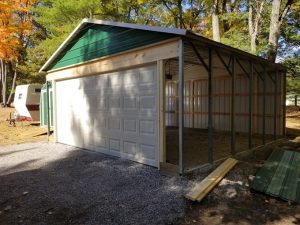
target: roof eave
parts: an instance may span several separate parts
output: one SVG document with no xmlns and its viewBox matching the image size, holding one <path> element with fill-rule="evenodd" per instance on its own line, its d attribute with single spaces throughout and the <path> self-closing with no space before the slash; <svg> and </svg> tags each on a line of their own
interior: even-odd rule
<svg viewBox="0 0 300 225">
<path fill-rule="evenodd" d="M 182 36 L 187 34 L 187 30 L 183 29 L 173 28 L 166 28 L 158 26 L 153 26 L 137 24 L 127 23 L 121 22 L 117 22 L 101 20 L 86 18 L 81 21 L 85 23 L 90 23 L 102 25 L 114 26 L 127 28 L 143 30 L 157 32 L 173 34 Z"/>
<path fill-rule="evenodd" d="M 66 39 L 52 55 L 46 62 L 39 71 L 41 74 L 41 72 L 45 72 L 47 67 L 49 66 L 56 57 L 67 45 L 72 39 L 80 30 L 85 24 L 86 23 L 83 19 L 80 24 L 74 29 Z"/>
<path fill-rule="evenodd" d="M 286 67 L 281 64 L 272 62 L 268 60 L 258 56 L 252 54 L 233 47 L 223 44 L 219 42 L 214 41 L 205 37 L 195 34 L 191 32 L 187 32 L 187 33 L 186 37 L 191 39 L 200 40 L 205 43 L 216 47 L 221 48 L 233 53 L 236 53 L 245 57 L 261 63 L 264 64 L 272 65 L 276 67 L 282 69 L 280 70 L 286 71 Z"/>
</svg>

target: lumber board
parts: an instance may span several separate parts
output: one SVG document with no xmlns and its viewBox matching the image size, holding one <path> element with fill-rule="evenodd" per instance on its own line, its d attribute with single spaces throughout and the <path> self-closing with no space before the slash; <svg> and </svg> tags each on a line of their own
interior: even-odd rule
<svg viewBox="0 0 300 225">
<path fill-rule="evenodd" d="M 113 55 L 85 62 L 68 67 L 48 72 L 46 79 L 49 80 L 57 80 L 100 74 L 123 69 L 131 68 L 131 67 L 155 62 L 158 60 L 166 59 L 174 57 L 178 57 L 178 41 L 177 39 L 178 38 L 166 41 L 149 46 L 144 46 L 143 48 L 131 50 L 127 52 L 123 52 Z"/>
<path fill-rule="evenodd" d="M 206 189 L 197 197 L 197 201 L 199 201 L 199 202 L 214 188 L 224 177 L 236 164 L 238 162 L 235 160 L 233 160 L 229 163 L 228 163 L 226 168 L 216 177 L 215 178 L 212 182 L 208 184 Z"/>
<path fill-rule="evenodd" d="M 185 197 L 193 201 L 200 201 L 216 186 L 231 169 L 236 165 L 237 161 L 237 160 L 230 158 L 225 161 L 217 168 L 211 173 L 203 180 L 199 183 L 195 185 L 192 189 Z"/>
</svg>

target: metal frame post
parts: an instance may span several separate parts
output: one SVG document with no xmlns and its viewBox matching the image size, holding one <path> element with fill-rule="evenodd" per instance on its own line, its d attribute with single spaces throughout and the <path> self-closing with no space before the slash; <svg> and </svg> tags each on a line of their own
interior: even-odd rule
<svg viewBox="0 0 300 225">
<path fill-rule="evenodd" d="M 179 129 L 179 173 L 181 176 L 184 172 L 184 161 L 183 159 L 184 143 L 183 131 L 184 127 L 184 117 L 183 119 L 184 113 L 184 107 L 183 103 L 184 99 L 183 87 L 184 83 L 184 60 L 183 56 L 184 50 L 184 44 L 182 39 L 180 39 L 179 42 L 179 64 L 178 83 L 178 95 L 179 111 L 178 115 Z"/>
<path fill-rule="evenodd" d="M 209 59 L 208 66 L 206 63 L 203 58 L 197 50 L 197 49 L 193 44 L 191 41 L 190 43 L 194 51 L 201 63 L 204 67 L 206 70 L 208 74 L 208 162 L 212 164 L 213 162 L 213 126 L 212 107 L 212 79 L 213 71 L 212 48 L 209 48 Z M 216 52 L 217 54 L 228 70 L 228 68 L 226 64 L 223 59 L 217 51 Z"/>
<path fill-rule="evenodd" d="M 264 71 L 263 84 L 263 119 L 262 130 L 263 134 L 263 138 L 262 141 L 264 146 L 266 141 L 265 138 L 265 129 L 266 125 L 265 123 L 266 107 L 265 108 L 266 100 L 266 82 L 267 72 L 266 67 L 264 67 Z"/>
<path fill-rule="evenodd" d="M 284 72 L 283 79 L 283 101 L 282 105 L 283 103 L 282 108 L 283 106 L 282 112 L 283 110 L 282 117 L 283 123 L 282 127 L 283 131 L 283 136 L 286 136 L 286 72 Z"/>
<path fill-rule="evenodd" d="M 208 82 L 208 162 L 212 164 L 213 162 L 213 125 L 212 108 L 212 74 L 213 70 L 212 61 L 212 50 L 213 49 L 209 48 L 209 59 Z"/>
<path fill-rule="evenodd" d="M 236 60 L 235 56 L 232 56 L 232 64 L 231 89 L 231 125 L 231 154 L 234 155 L 235 155 L 235 79 L 236 75 L 235 66 Z"/>
<path fill-rule="evenodd" d="M 274 82 L 275 87 L 274 90 L 274 140 L 278 139 L 277 138 L 277 88 L 278 82 L 277 84 L 278 71 L 276 70 Z"/>
<path fill-rule="evenodd" d="M 251 149 L 252 147 L 252 121 L 253 113 L 252 104 L 253 86 L 253 65 L 252 61 L 250 61 L 250 65 L 249 82 L 249 87 L 248 85 L 249 91 L 248 89 L 249 95 L 248 104 L 249 110 L 248 108 L 249 112 L 248 123 L 249 123 L 248 132 L 248 148 Z"/>
<path fill-rule="evenodd" d="M 50 103 L 49 88 L 49 81 L 46 81 L 46 85 L 47 97 L 47 118 L 48 116 L 47 123 L 47 134 L 48 140 L 49 142 L 50 130 Z"/>
</svg>

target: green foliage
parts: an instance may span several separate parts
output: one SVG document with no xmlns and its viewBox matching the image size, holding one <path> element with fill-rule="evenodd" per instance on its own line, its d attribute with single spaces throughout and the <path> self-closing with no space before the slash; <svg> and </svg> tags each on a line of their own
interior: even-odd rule
<svg viewBox="0 0 300 225">
<path fill-rule="evenodd" d="M 41 0 L 33 10 L 34 18 L 34 32 L 29 36 L 27 50 L 23 60 L 18 67 L 21 74 L 19 80 L 29 82 L 43 82 L 46 76 L 37 72 L 41 67 L 83 18 L 91 18 L 143 24 L 156 25 L 168 27 L 178 27 L 182 26 L 187 29 L 209 38 L 212 36 L 211 18 L 212 6 L 213 1 L 209 0 L 119 0 L 112 1 L 107 0 Z M 250 41 L 248 27 L 248 0 L 231 0 L 233 1 L 219 0 L 219 13 L 221 37 L 221 42 L 228 45 L 250 52 Z M 292 72 L 293 68 L 299 68 L 299 56 L 294 56 L 295 49 L 299 49 L 300 44 L 300 17 L 299 13 L 300 3 L 297 1 L 287 15 L 287 18 L 283 21 L 281 38 L 278 51 L 282 61 L 286 58 L 285 63 L 291 70 L 290 74 L 295 74 L 300 72 Z M 265 5 L 260 23 L 257 42 L 257 54 L 264 56 L 268 40 L 270 21 L 271 1 L 265 1 Z M 290 75 L 289 85 L 296 82 L 294 76 Z M 287 0 L 283 0 L 283 6 Z"/>
<path fill-rule="evenodd" d="M 291 94 L 300 94 L 300 52 L 299 52 L 293 56 L 290 56 L 285 59 L 283 63 L 287 68 L 287 92 Z"/>
</svg>

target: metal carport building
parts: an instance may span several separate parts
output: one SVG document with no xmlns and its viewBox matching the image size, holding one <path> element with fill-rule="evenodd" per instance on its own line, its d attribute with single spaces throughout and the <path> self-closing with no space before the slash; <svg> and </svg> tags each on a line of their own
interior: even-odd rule
<svg viewBox="0 0 300 225">
<path fill-rule="evenodd" d="M 84 19 L 62 44 L 40 70 L 47 72 L 47 81 L 53 81 L 54 103 L 55 138 L 57 142 L 102 152 L 106 154 L 122 157 L 159 168 L 162 164 L 169 163 L 177 166 L 180 174 L 193 169 L 259 146 L 285 135 L 285 67 L 231 47 L 213 41 L 185 30 L 88 19 Z"/>
</svg>

